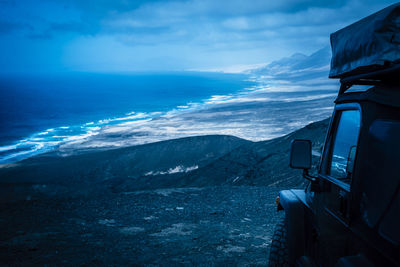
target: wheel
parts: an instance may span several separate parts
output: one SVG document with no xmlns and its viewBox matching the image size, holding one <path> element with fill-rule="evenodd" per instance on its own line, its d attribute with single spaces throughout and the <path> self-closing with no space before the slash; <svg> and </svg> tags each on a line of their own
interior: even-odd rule
<svg viewBox="0 0 400 267">
<path fill-rule="evenodd" d="M 269 267 L 288 266 L 289 266 L 289 259 L 287 239 L 287 229 L 286 224 L 284 219 L 283 219 L 276 225 L 275 230 L 273 235 L 272 242 L 270 248 L 269 263 Z"/>
</svg>

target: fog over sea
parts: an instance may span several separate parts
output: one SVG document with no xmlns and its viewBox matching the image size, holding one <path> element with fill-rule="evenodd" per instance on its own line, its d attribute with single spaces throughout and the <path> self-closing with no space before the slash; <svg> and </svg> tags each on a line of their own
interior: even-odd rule
<svg viewBox="0 0 400 267">
<path fill-rule="evenodd" d="M 326 58 L 326 50 L 314 56 L 322 62 L 314 62 L 312 56 L 296 55 L 270 64 L 263 68 L 240 74 L 234 74 L 203 72 L 104 74 L 72 73 L 60 75 L 14 76 L 0 77 L 0 164 L 17 162 L 28 157 L 53 150 L 62 155 L 91 150 L 115 148 L 195 135 L 222 134 L 232 135 L 254 141 L 265 140 L 284 135 L 312 122 L 326 118 L 330 115 L 338 88 L 337 82 L 327 79 L 327 72 L 329 68 L 321 58 L 321 54 Z"/>
</svg>

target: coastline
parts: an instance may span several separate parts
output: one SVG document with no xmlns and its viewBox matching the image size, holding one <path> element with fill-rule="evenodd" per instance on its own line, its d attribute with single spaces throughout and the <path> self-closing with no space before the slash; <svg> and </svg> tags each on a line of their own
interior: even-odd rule
<svg viewBox="0 0 400 267">
<path fill-rule="evenodd" d="M 333 107 L 333 101 L 337 94 L 337 81 L 327 79 L 327 72 L 330 68 L 321 59 L 330 57 L 330 50 L 325 48 L 310 56 L 286 58 L 252 70 L 247 70 L 238 74 L 212 73 L 195 74 L 212 77 L 218 81 L 220 75 L 232 75 L 241 79 L 240 86 L 233 90 L 224 84 L 213 84 L 218 87 L 212 89 L 208 95 L 193 101 L 190 97 L 183 103 L 177 104 L 167 110 L 148 109 L 144 111 L 137 110 L 126 112 L 122 115 L 107 118 L 107 113 L 99 120 L 90 120 L 80 124 L 65 124 L 37 132 L 13 144 L 0 147 L 0 163 L 13 163 L 31 156 L 53 151 L 63 155 L 70 155 L 80 151 L 92 151 L 125 147 L 191 136 L 212 135 L 230 135 L 253 141 L 269 140 L 290 133 L 310 123 L 324 119 L 330 115 Z M 191 71 L 173 75 L 183 75 L 186 79 L 194 75 Z M 185 90 L 195 85 L 190 81 L 181 88 Z M 211 85 L 206 82 L 204 86 L 209 91 Z M 165 85 L 175 89 L 176 83 Z M 219 85 L 225 88 L 221 94 L 219 89 Z M 102 90 L 110 91 L 106 84 Z M 246 80 L 253 85 L 246 87 Z M 145 74 L 148 79 L 153 74 Z M 162 97 L 157 101 L 163 101 Z"/>
<path fill-rule="evenodd" d="M 171 106 L 169 102 L 159 105 L 152 109 L 147 109 L 145 101 L 138 110 L 133 110 L 126 107 L 125 112 L 116 116 L 111 115 L 106 112 L 99 117 L 99 115 L 94 116 L 81 123 L 63 123 L 62 120 L 57 123 L 59 126 L 49 128 L 44 126 L 39 130 L 24 136 L 18 140 L 9 141 L 0 146 L 0 163 L 8 163 L 17 162 L 26 158 L 56 149 L 61 145 L 69 143 L 75 143 L 79 140 L 85 140 L 92 136 L 97 135 L 102 127 L 111 127 L 114 125 L 122 125 L 128 123 L 143 122 L 166 117 L 177 116 L 182 113 L 198 110 L 202 108 L 203 104 L 210 104 L 215 96 L 220 96 L 227 97 L 231 94 L 235 94 L 239 91 L 243 92 L 252 89 L 243 85 L 256 83 L 250 80 L 247 74 L 208 73 L 192 72 L 173 72 L 169 73 L 135 73 L 107 74 L 103 75 L 124 79 L 139 77 L 137 78 L 149 83 L 152 77 L 157 78 L 171 79 L 176 78 L 186 81 L 192 77 L 194 78 L 194 82 L 198 81 L 217 85 L 215 89 L 207 89 L 212 93 L 204 98 L 200 98 L 198 92 L 193 99 L 189 97 L 185 102 Z M 234 89 L 225 88 L 228 84 L 227 82 L 234 84 Z M 137 96 L 134 89 L 130 98 L 134 99 Z M 222 95 L 214 94 L 218 91 L 224 92 L 229 94 Z M 101 75 L 97 74 L 83 73 L 82 76 Z M 182 97 L 178 95 L 174 101 L 178 103 Z M 182 94 L 186 89 L 177 87 L 177 90 L 184 90 L 177 94 Z M 150 89 L 157 92 L 162 89 L 154 88 Z M 112 91 L 112 88 L 106 88 L 105 91 Z M 166 86 L 169 87 L 174 87 L 173 83 Z M 149 143 L 145 140 L 137 143 Z M 153 102 L 149 102 L 148 105 L 153 106 Z M 54 80 L 54 77 L 50 77 L 49 80 Z M 162 98 L 156 101 L 165 101 Z M 167 90 L 172 89 L 166 89 L 168 93 L 174 93 Z M 19 124 L 25 123 L 20 120 Z M 151 98 L 146 101 L 153 101 Z M 140 82 L 138 86 L 143 86 Z M 7 109 L 4 114 L 8 114 Z M 191 88 L 186 90 L 190 92 Z M 157 86 L 161 87 L 161 83 Z M 8 131 L 5 127 L 4 131 Z"/>
</svg>

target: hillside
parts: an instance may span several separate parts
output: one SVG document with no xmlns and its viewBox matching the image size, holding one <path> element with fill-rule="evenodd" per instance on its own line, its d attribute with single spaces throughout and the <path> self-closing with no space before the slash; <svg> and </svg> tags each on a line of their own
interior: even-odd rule
<svg viewBox="0 0 400 267">
<path fill-rule="evenodd" d="M 22 197 L 26 194 L 36 193 L 36 191 L 54 193 L 66 191 L 76 193 L 87 193 L 91 191 L 103 190 L 105 185 L 111 186 L 122 181 L 126 181 L 135 184 L 136 189 L 149 187 L 154 188 L 174 186 L 164 179 L 158 181 L 149 173 L 166 173 L 162 177 L 168 176 L 179 177 L 189 170 L 205 166 L 225 154 L 242 145 L 248 144 L 252 142 L 231 136 L 205 136 L 191 137 L 165 141 L 143 145 L 64 157 L 56 156 L 56 153 L 50 153 L 28 159 L 10 167 L 0 168 L 0 181 L 3 200 Z M 147 178 L 141 184 L 137 179 L 141 177 Z"/>
<path fill-rule="evenodd" d="M 288 167 L 288 156 L 291 139 L 297 138 L 312 139 L 314 146 L 314 150 L 319 150 L 329 121 L 325 120 L 320 122 L 316 122 L 286 136 L 267 141 L 253 142 L 230 136 L 201 136 L 178 139 L 125 148 L 64 157 L 59 157 L 52 153 L 46 154 L 23 161 L 17 165 L 0 169 L 0 181 L 3 201 L 24 198 L 27 194 L 31 196 L 43 194 L 77 193 L 86 194 L 106 190 L 111 190 L 116 192 L 138 190 L 178 187 L 228 185 L 273 185 L 301 187 L 305 181 L 301 176 L 299 172 Z"/>
<path fill-rule="evenodd" d="M 327 77 L 329 72 L 329 68 L 331 56 L 331 51 L 329 46 L 323 48 L 308 56 L 298 53 L 295 54 L 290 57 L 280 59 L 272 62 L 266 66 L 259 68 L 251 70 L 251 73 L 267 77 L 270 79 L 279 80 L 299 81 L 308 80 L 312 80 L 318 78 L 324 78 L 325 81 L 328 81 Z"/>
<path fill-rule="evenodd" d="M 304 187 L 305 179 L 301 176 L 300 171 L 289 168 L 288 156 L 290 151 L 290 144 L 293 139 L 307 139 L 312 140 L 313 146 L 313 150 L 318 152 L 323 144 L 329 120 L 327 119 L 322 121 L 311 124 L 286 136 L 267 141 L 257 142 L 243 145 L 235 149 L 208 165 L 193 171 L 181 179 L 180 185 L 194 185 L 199 186 L 229 184 L 232 185 L 259 185 L 269 186 L 274 185 L 290 187 Z"/>
<path fill-rule="evenodd" d="M 301 171 L 288 169 L 289 144 L 293 138 L 307 138 L 314 141 L 314 151 L 320 148 L 329 121 L 325 120 L 310 125 L 284 137 L 262 142 L 252 142 L 229 136 L 202 136 L 178 139 L 138 146 L 65 157 L 58 157 L 51 153 L 23 161 L 17 165 L 0 168 L 0 266 L 62 265 L 73 266 L 182 265 L 222 266 L 241 265 L 267 266 L 268 252 L 275 224 L 281 219 L 282 213 L 276 211 L 275 198 L 280 190 L 290 187 L 303 187 L 305 181 L 301 176 Z"/>
</svg>

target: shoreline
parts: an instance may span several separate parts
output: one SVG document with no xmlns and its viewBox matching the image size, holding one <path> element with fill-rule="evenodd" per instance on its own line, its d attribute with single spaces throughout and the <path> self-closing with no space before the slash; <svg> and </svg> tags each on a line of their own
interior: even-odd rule
<svg viewBox="0 0 400 267">
<path fill-rule="evenodd" d="M 206 79 L 212 79 L 207 76 L 216 77 L 224 77 L 227 75 L 238 76 L 243 76 L 242 82 L 249 82 L 255 84 L 250 87 L 245 86 L 237 90 L 225 95 L 220 95 L 212 94 L 205 98 L 197 102 L 188 101 L 184 104 L 163 111 L 159 110 L 150 111 L 146 112 L 142 111 L 131 111 L 113 117 L 105 116 L 101 119 L 97 120 L 90 120 L 84 123 L 67 125 L 42 129 L 31 134 L 21 139 L 8 142 L 0 146 L 0 164 L 15 163 L 30 157 L 48 152 L 57 149 L 64 144 L 86 139 L 88 137 L 98 134 L 102 127 L 110 127 L 127 123 L 143 122 L 176 116 L 183 113 L 192 112 L 203 109 L 207 109 L 207 105 L 212 105 L 216 97 L 229 98 L 233 96 L 249 92 L 258 86 L 257 82 L 249 74 L 241 73 L 196 72 L 189 71 L 183 72 L 159 73 L 131 73 L 111 74 L 114 75 L 142 75 L 146 76 L 157 75 L 168 75 L 185 77 L 195 75 L 192 77 L 200 77 Z M 14 150 L 18 150 L 14 153 L 10 153 L 3 157 L 1 155 Z M 84 74 L 85 75 L 100 75 L 98 74 Z M 30 156 L 23 156 L 28 153 Z M 226 86 L 223 83 L 222 87 Z"/>
<path fill-rule="evenodd" d="M 90 120 L 85 123 L 66 125 L 46 129 L 36 133 L 11 145 L 0 147 L 0 163 L 8 163 L 17 162 L 30 156 L 48 152 L 55 149 L 62 153 L 69 153 L 75 150 L 87 150 L 125 147 L 184 137 L 215 134 L 236 136 L 245 139 L 254 141 L 269 140 L 292 132 L 312 122 L 318 121 L 330 116 L 333 106 L 333 102 L 337 94 L 337 81 L 327 79 L 328 65 L 320 63 L 314 64 L 314 58 L 330 58 L 330 53 L 328 49 L 323 49 L 310 56 L 300 59 L 295 57 L 283 59 L 257 69 L 243 73 L 228 75 L 241 75 L 241 80 L 218 79 L 214 80 L 214 84 L 205 84 L 207 96 L 193 101 L 189 99 L 183 104 L 176 105 L 172 108 L 162 111 L 155 109 L 144 112 L 127 112 L 123 115 L 108 118 L 104 116 L 98 120 Z M 219 77 L 227 73 L 203 73 L 207 77 Z M 194 72 L 174 73 L 172 75 L 184 75 L 187 79 Z M 210 86 L 221 86 L 222 90 L 221 95 L 217 89 L 210 90 Z M 191 79 L 188 83 L 184 84 L 184 88 L 195 85 Z M 238 88 L 234 89 L 226 87 L 229 81 Z M 10 147 L 8 156 L 5 152 L 5 147 Z M 246 82 L 252 82 L 251 87 L 245 86 Z M 174 88 L 174 83 L 170 83 L 168 88 Z M 146 74 L 147 78 L 154 74 Z M 104 90 L 112 90 L 106 86 Z M 87 74 L 91 76 L 98 74 Z"/>
<path fill-rule="evenodd" d="M 296 96 L 289 100 L 275 101 L 265 99 L 247 99 L 241 103 L 241 101 L 230 103 L 213 103 L 201 109 L 187 109 L 158 114 L 154 117 L 143 114 L 130 114 L 125 118 L 118 118 L 106 121 L 102 120 L 97 124 L 93 122 L 87 123 L 82 126 L 63 126 L 58 129 L 49 129 L 34 135 L 31 139 L 37 141 L 32 151 L 21 151 L 22 156 L 17 160 L 3 160 L 2 164 L 18 163 L 22 160 L 45 153 L 74 154 L 84 151 L 91 151 L 106 150 L 152 143 L 161 141 L 193 136 L 215 135 L 230 135 L 253 141 L 269 140 L 287 134 L 308 124 L 325 118 L 330 115 L 332 108 L 326 105 L 333 102 L 334 93 L 327 94 L 323 93 L 310 99 L 306 96 Z M 86 128 L 82 134 L 69 136 L 60 134 L 59 131 L 70 131 L 73 127 L 79 129 Z M 279 112 L 280 108 L 285 110 L 275 118 L 264 117 L 268 110 Z M 52 141 L 50 132 L 55 133 L 62 137 L 62 141 Z M 306 111 L 305 104 L 311 109 L 319 108 L 319 113 L 314 113 L 310 111 Z M 301 119 L 297 116 L 299 112 L 304 114 Z M 50 136 L 50 140 L 45 141 L 46 136 Z M 112 120 L 116 124 L 108 123 Z M 247 108 L 248 104 L 253 106 Z M 25 145 L 29 144 L 28 140 Z"/>
</svg>

